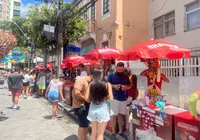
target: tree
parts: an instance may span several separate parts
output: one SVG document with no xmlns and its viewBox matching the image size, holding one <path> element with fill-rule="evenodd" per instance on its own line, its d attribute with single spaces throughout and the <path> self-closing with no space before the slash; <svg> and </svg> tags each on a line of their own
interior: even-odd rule
<svg viewBox="0 0 200 140">
<path fill-rule="evenodd" d="M 18 43 L 17 43 L 19 47 L 27 47 L 28 45 L 28 41 L 23 34 L 17 26 L 18 25 L 21 29 L 22 31 L 26 31 L 28 29 L 25 26 L 25 19 L 18 17 L 16 17 L 11 20 L 14 22 L 9 21 L 5 21 L 7 20 L 0 22 L 0 29 L 3 29 L 11 31 L 15 36 L 17 39 Z M 17 23 L 17 25 L 16 25 L 13 23 Z"/>
<path fill-rule="evenodd" d="M 57 12 L 56 4 L 54 4 L 53 3 L 52 8 L 50 8 L 45 4 L 42 5 L 38 7 L 36 6 L 31 6 L 29 12 L 28 10 L 27 18 L 26 22 L 28 23 L 26 25 L 29 30 L 27 31 L 29 32 L 39 48 L 43 48 L 44 49 L 46 45 L 50 44 L 53 42 L 49 42 L 43 32 L 43 28 L 44 24 L 48 24 L 56 27 L 57 19 L 57 15 L 61 14 Z M 72 4 L 70 3 L 63 3 L 63 9 L 65 17 L 63 17 L 65 28 L 63 31 L 63 36 L 64 44 L 78 40 L 76 39 L 83 35 L 85 30 L 86 30 L 86 22 L 84 19 L 78 18 L 75 20 L 68 22 L 68 20 L 69 20 L 67 16 L 71 13 L 73 13 L 78 10 L 76 9 L 72 9 Z M 63 18 L 59 19 L 62 20 L 62 19 Z"/>
<path fill-rule="evenodd" d="M 43 50 L 47 45 L 53 43 L 48 41 L 43 31 L 44 24 L 49 24 L 53 26 L 56 26 L 57 20 L 57 14 L 58 16 L 56 4 L 53 4 L 51 8 L 49 8 L 47 4 L 43 4 L 39 6 L 31 5 L 29 8 L 26 19 L 24 18 L 16 17 L 12 19 L 12 20 L 18 24 L 20 28 L 24 31 L 31 40 L 34 41 L 37 47 Z M 75 20 L 73 20 L 69 19 L 72 13 L 74 13 L 79 10 L 77 8 L 72 9 L 73 5 L 70 3 L 63 3 L 63 15 L 64 15 L 63 19 L 64 24 L 63 37 L 64 43 L 74 42 L 80 37 L 83 35 L 86 29 L 86 21 L 80 17 Z M 18 46 L 21 47 L 25 47 L 30 46 L 27 39 L 26 39 L 22 33 L 13 22 L 7 21 L 2 21 L 0 24 L 0 28 L 10 30 L 16 37 L 18 41 Z M 70 22 L 68 21 L 71 20 Z"/>
</svg>

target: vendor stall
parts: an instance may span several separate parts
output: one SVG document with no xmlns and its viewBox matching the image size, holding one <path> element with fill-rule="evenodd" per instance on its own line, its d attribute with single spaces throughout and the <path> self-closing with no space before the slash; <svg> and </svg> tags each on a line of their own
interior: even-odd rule
<svg viewBox="0 0 200 140">
<path fill-rule="evenodd" d="M 91 71 L 87 73 L 91 73 L 92 68 L 95 66 L 96 66 L 100 65 L 98 61 L 96 60 L 88 60 L 84 58 L 86 57 L 80 56 L 68 56 L 63 60 L 61 65 L 61 69 L 63 69 L 63 72 L 67 78 L 66 81 L 65 85 L 63 89 L 64 98 L 66 99 L 65 103 L 71 106 L 72 106 L 72 92 L 74 85 L 75 80 L 80 74 L 80 73 L 77 66 L 80 64 L 82 64 L 88 68 Z"/>
<path fill-rule="evenodd" d="M 164 96 L 166 96 L 162 94 L 162 82 L 170 83 L 169 82 L 168 78 L 163 74 L 161 72 L 159 63 L 162 58 L 173 60 L 177 59 L 181 59 L 183 57 L 190 58 L 190 50 L 182 48 L 183 47 L 168 42 L 156 41 L 153 40 L 146 42 L 133 47 L 121 54 L 121 60 L 125 60 L 127 61 L 132 60 L 136 60 L 140 59 L 146 65 L 148 69 L 144 71 L 139 75 L 147 77 L 147 88 L 145 92 L 145 97 L 142 99 L 133 101 L 132 113 L 133 115 L 133 139 L 138 139 L 145 140 L 145 136 L 149 136 L 149 140 L 154 140 L 155 138 L 159 139 L 168 140 L 175 140 L 174 116 L 175 115 L 187 110 L 180 109 L 169 105 L 165 99 L 164 101 Z"/>
</svg>

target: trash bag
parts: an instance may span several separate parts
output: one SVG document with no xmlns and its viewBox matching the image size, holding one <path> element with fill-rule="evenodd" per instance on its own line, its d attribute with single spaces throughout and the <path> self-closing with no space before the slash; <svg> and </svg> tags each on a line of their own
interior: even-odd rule
<svg viewBox="0 0 200 140">
<path fill-rule="evenodd" d="M 157 140 L 157 138 L 155 130 L 152 128 L 150 129 L 144 130 L 136 129 L 136 139 L 139 140 Z"/>
</svg>

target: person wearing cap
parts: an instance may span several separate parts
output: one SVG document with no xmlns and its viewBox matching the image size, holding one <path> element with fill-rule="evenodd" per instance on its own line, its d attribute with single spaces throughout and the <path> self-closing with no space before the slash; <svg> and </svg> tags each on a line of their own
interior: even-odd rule
<svg viewBox="0 0 200 140">
<path fill-rule="evenodd" d="M 52 79 L 50 82 L 48 87 L 46 91 L 46 97 L 48 97 L 49 101 L 53 103 L 52 114 L 52 120 L 57 120 L 56 115 L 58 105 L 58 101 L 61 99 L 63 101 L 65 100 L 63 96 L 63 85 L 65 78 L 63 74 L 60 74 L 58 79 Z"/>
<path fill-rule="evenodd" d="M 89 120 L 87 119 L 89 108 L 89 102 L 88 104 L 85 97 L 86 93 L 86 92 L 90 82 L 92 81 L 92 77 L 88 76 L 83 76 L 78 78 L 77 78 L 75 82 L 73 91 L 72 92 L 73 102 L 72 107 L 74 111 L 78 118 L 79 127 L 78 130 L 78 138 L 79 140 L 83 140 L 87 139 L 88 130 L 89 124 Z"/>
<path fill-rule="evenodd" d="M 84 70 L 84 63 L 83 65 L 82 63 L 78 65 L 78 69 L 79 69 L 81 73 L 80 76 L 88 76 L 87 72 Z"/>
</svg>

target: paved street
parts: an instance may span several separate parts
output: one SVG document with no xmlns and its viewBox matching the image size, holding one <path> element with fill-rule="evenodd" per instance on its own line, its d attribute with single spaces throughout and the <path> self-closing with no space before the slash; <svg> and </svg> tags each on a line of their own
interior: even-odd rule
<svg viewBox="0 0 200 140">
<path fill-rule="evenodd" d="M 68 115 L 63 115 L 63 117 L 61 112 L 58 113 L 58 117 L 61 117 L 56 121 L 52 121 L 51 118 L 51 104 L 45 99 L 39 99 L 33 98 L 29 100 L 26 99 L 20 100 L 20 110 L 14 111 L 10 108 L 12 104 L 11 99 L 11 94 L 5 89 L 0 89 L 0 110 L 4 110 L 2 111 L 6 114 L 4 115 L 0 115 L 0 140 L 76 140 L 77 138 L 76 136 L 78 127 L 74 120 L 67 116 Z"/>
</svg>

